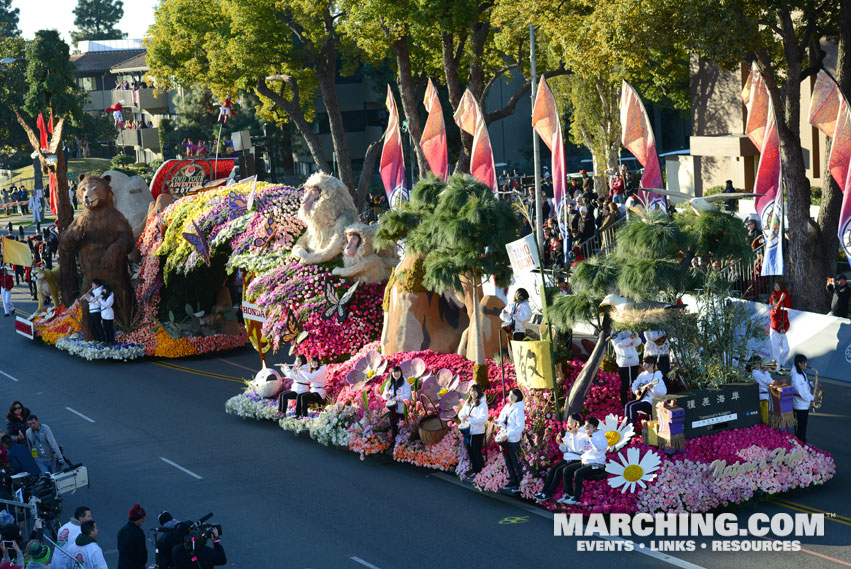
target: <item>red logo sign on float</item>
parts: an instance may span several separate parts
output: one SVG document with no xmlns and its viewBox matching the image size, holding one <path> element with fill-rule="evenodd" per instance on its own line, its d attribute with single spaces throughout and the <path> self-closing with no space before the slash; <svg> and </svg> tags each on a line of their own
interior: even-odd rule
<svg viewBox="0 0 851 569">
<path fill-rule="evenodd" d="M 33 323 L 29 320 L 16 316 L 15 327 L 15 331 L 19 334 L 28 338 L 28 339 L 34 340 L 34 332 Z"/>
<path fill-rule="evenodd" d="M 218 162 L 214 159 L 203 159 L 169 160 L 164 162 L 156 172 L 151 183 L 151 194 L 155 200 L 162 193 L 170 193 L 179 197 L 204 186 L 208 182 L 228 177 L 235 165 L 235 159 L 219 157 Z"/>
</svg>

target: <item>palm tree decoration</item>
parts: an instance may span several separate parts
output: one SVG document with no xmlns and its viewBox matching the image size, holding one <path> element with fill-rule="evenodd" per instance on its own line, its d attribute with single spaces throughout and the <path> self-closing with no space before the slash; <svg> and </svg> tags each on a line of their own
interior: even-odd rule
<svg viewBox="0 0 851 569">
<path fill-rule="evenodd" d="M 591 322 L 597 334 L 597 341 L 588 360 L 571 388 L 564 411 L 565 418 L 572 413 L 581 412 L 586 394 L 600 367 L 612 329 L 614 306 L 611 295 L 621 295 L 639 301 L 663 301 L 656 306 L 664 306 L 663 302 L 672 302 L 685 292 L 695 290 L 704 284 L 703 274 L 688 271 L 690 259 L 697 254 L 711 254 L 718 258 L 748 259 L 751 253 L 746 243 L 746 231 L 737 218 L 718 212 L 704 212 L 700 215 L 689 212 L 675 215 L 673 220 L 663 214 L 649 214 L 627 224 L 618 231 L 616 247 L 609 257 L 595 256 L 579 264 L 571 277 L 572 294 L 559 296 L 553 303 L 546 318 L 556 328 L 569 331 L 577 321 Z M 663 311 L 655 311 L 653 326 L 658 328 Z M 667 311 L 673 317 L 678 311 Z"/>
<path fill-rule="evenodd" d="M 480 332 L 480 288 L 483 278 L 493 276 L 498 286 L 508 286 L 512 273 L 505 245 L 516 238 L 520 225 L 519 217 L 509 203 L 496 199 L 491 189 L 465 174 L 455 174 L 444 184 L 432 175 L 418 183 L 411 194 L 411 200 L 398 210 L 382 216 L 377 234 L 380 246 L 404 238 L 406 250 L 424 258 L 422 285 L 428 290 L 443 293 L 455 293 L 464 290 L 464 301 L 472 323 L 467 331 L 466 356 L 480 366 L 485 364 L 484 345 Z"/>
</svg>

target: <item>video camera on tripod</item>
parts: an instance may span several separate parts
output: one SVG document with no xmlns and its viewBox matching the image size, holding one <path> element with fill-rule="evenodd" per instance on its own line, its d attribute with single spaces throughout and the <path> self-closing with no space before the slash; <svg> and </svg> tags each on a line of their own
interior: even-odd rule
<svg viewBox="0 0 851 569">
<path fill-rule="evenodd" d="M 11 493 L 22 502 L 27 503 L 34 499 L 37 506 L 38 517 L 48 522 L 55 520 L 61 515 L 63 499 L 61 495 L 89 485 L 86 467 L 78 464 L 69 466 L 61 472 L 53 474 L 43 474 L 37 477 L 27 473 L 20 473 L 9 477 L 8 484 Z M 4 480 L 2 485 L 6 486 L 8 482 Z"/>
</svg>

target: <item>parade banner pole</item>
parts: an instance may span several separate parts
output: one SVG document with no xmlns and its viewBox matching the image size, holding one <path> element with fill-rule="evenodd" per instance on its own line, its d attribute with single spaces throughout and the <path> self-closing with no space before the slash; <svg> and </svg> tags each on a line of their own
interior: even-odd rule
<svg viewBox="0 0 851 569">
<path fill-rule="evenodd" d="M 219 122 L 220 127 L 219 128 L 216 145 L 216 152 L 214 168 L 214 172 L 217 171 L 217 165 L 219 154 L 220 140 L 223 123 Z"/>
<path fill-rule="evenodd" d="M 543 258 L 543 252 L 541 249 L 543 242 L 543 227 L 541 193 L 540 166 L 540 158 L 539 141 L 537 133 L 533 127 L 533 143 L 534 165 L 535 195 L 536 245 L 538 246 L 539 258 Z M 531 88 L 532 106 L 534 107 L 537 91 L 537 84 L 534 25 L 530 24 L 529 28 L 530 46 L 531 72 Z"/>
</svg>

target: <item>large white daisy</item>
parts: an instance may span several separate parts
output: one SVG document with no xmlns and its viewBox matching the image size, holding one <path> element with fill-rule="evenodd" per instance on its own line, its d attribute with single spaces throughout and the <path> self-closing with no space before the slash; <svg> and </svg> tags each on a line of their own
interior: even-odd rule
<svg viewBox="0 0 851 569">
<path fill-rule="evenodd" d="M 608 414 L 600 426 L 606 437 L 608 442 L 608 451 L 617 451 L 627 444 L 634 434 L 634 429 L 632 424 L 628 422 L 627 418 L 623 418 L 619 423 L 617 415 L 612 414 Z"/>
<path fill-rule="evenodd" d="M 609 485 L 613 488 L 622 487 L 622 494 L 628 490 L 635 493 L 636 483 L 642 488 L 646 488 L 645 482 L 652 481 L 656 476 L 655 472 L 661 464 L 661 459 L 657 453 L 650 449 L 639 461 L 640 451 L 637 447 L 628 448 L 626 460 L 622 453 L 618 453 L 619 460 L 608 461 L 605 469 L 607 473 L 614 474 L 613 478 L 608 479 Z"/>
</svg>

